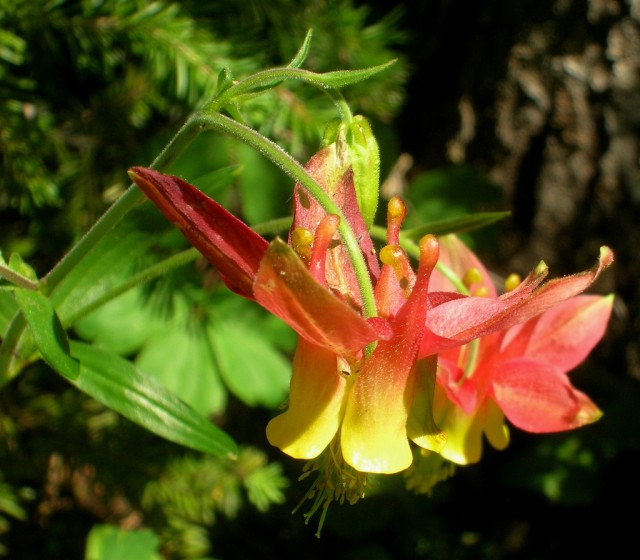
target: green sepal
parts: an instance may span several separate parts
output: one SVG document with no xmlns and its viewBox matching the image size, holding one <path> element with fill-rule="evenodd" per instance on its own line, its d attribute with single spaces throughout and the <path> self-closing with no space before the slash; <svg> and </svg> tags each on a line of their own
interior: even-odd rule
<svg viewBox="0 0 640 560">
<path fill-rule="evenodd" d="M 219 73 L 217 80 L 217 95 L 221 94 L 227 90 L 233 85 L 234 81 L 233 76 L 229 68 L 224 67 Z"/>
<path fill-rule="evenodd" d="M 340 134 L 343 129 L 343 120 L 337 117 L 331 120 L 326 126 L 323 135 L 323 137 L 320 143 L 320 150 L 338 141 Z"/>
<path fill-rule="evenodd" d="M 371 227 L 374 221 L 379 198 L 380 156 L 378 144 L 368 121 L 362 115 L 356 115 L 348 126 L 346 140 L 350 153 L 354 179 L 354 184 L 359 207 L 367 228 Z"/>
</svg>

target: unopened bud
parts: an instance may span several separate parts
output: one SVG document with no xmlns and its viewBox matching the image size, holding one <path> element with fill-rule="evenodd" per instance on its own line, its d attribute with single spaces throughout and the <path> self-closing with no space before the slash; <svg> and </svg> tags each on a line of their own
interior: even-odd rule
<svg viewBox="0 0 640 560">
<path fill-rule="evenodd" d="M 353 118 L 347 131 L 346 140 L 349 148 L 354 176 L 354 183 L 358 204 L 365 223 L 368 229 L 373 224 L 378 204 L 379 192 L 380 158 L 378 143 L 374 136 L 369 123 L 363 116 L 358 115 Z"/>
</svg>

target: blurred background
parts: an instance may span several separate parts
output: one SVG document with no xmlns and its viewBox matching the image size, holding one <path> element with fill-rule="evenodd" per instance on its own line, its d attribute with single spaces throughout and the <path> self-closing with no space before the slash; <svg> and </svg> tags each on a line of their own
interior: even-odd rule
<svg viewBox="0 0 640 560">
<path fill-rule="evenodd" d="M 297 482 L 302 465 L 267 445 L 263 427 L 286 397 L 293 336 L 282 324 L 224 290 L 214 272 L 199 260 L 129 292 L 74 323 L 70 334 L 130 359 L 228 432 L 244 448 L 236 465 L 197 454 L 161 440 L 88 398 L 41 363 L 31 365 L 0 391 L 0 554 L 10 558 L 109 558 L 109 543 L 130 545 L 128 558 L 225 559 L 297 557 L 360 559 L 544 559 L 615 554 L 634 545 L 640 489 L 637 472 L 640 456 L 640 258 L 640 2 L 633 0 L 417 0 L 410 2 L 335 0 L 158 1 L 0 0 L 0 248 L 5 258 L 16 251 L 43 276 L 126 188 L 128 167 L 149 164 L 195 108 L 213 94 L 224 67 L 237 79 L 264 68 L 286 64 L 297 51 L 310 27 L 314 33 L 305 68 L 319 72 L 366 67 L 397 58 L 391 69 L 342 91 L 353 111 L 369 118 L 381 146 L 383 197 L 400 194 L 409 202 L 411 225 L 480 210 L 510 210 L 511 218 L 465 237 L 495 274 L 527 273 L 543 258 L 555 277 L 590 267 L 603 243 L 615 250 L 616 262 L 589 291 L 617 296 L 607 336 L 571 377 L 605 412 L 598 423 L 567 434 L 535 436 L 512 429 L 512 444 L 502 453 L 486 447 L 480 464 L 462 468 L 426 496 L 406 492 L 402 475 L 373 481 L 371 495 L 354 506 L 332 505 L 320 540 L 315 538 L 315 521 L 290 512 L 305 494 L 307 481 Z M 255 225 L 290 213 L 291 181 L 252 150 L 222 137 L 205 134 L 170 168 Z M 324 126 L 336 113 L 328 97 L 307 85 L 285 84 L 240 106 L 241 118 L 304 162 L 316 151 Z M 148 203 L 132 212 L 120 229 L 138 241 L 124 259 L 104 262 L 109 275 L 129 277 L 144 266 L 187 246 Z M 120 241 L 115 234 L 104 242 L 117 253 Z"/>
</svg>

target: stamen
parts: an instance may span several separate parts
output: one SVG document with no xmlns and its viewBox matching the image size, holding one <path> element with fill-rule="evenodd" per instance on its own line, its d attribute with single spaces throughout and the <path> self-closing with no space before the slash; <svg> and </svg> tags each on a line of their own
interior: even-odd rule
<svg viewBox="0 0 640 560">
<path fill-rule="evenodd" d="M 416 280 L 408 258 L 403 249 L 397 245 L 387 245 L 381 249 L 379 256 L 382 263 L 389 266 L 393 269 L 395 276 L 402 291 L 402 295 L 406 301 Z"/>
<path fill-rule="evenodd" d="M 439 256 L 439 243 L 435 235 L 429 234 L 421 238 L 419 245 L 420 254 L 419 263 L 419 269 L 418 273 L 431 272 L 436 266 Z"/>
<path fill-rule="evenodd" d="M 307 462 L 303 468 L 303 473 L 298 480 L 303 480 L 313 473 L 317 473 L 317 477 L 303 498 L 294 509 L 293 514 L 297 511 L 307 499 L 313 502 L 309 511 L 304 514 L 306 524 L 321 507 L 323 509 L 321 514 L 316 535 L 319 539 L 330 504 L 334 501 L 342 504 L 346 501 L 352 505 L 364 497 L 368 478 L 368 474 L 356 470 L 344 461 L 340 445 L 339 435 L 333 439 L 331 443 L 318 457 Z"/>
<path fill-rule="evenodd" d="M 468 269 L 465 273 L 463 277 L 463 282 L 465 286 L 469 289 L 472 285 L 477 283 L 482 282 L 483 278 L 480 272 L 477 268 L 473 267 L 473 268 Z"/>
<path fill-rule="evenodd" d="M 399 245 L 399 232 L 406 215 L 406 206 L 400 197 L 394 196 L 388 201 L 387 220 L 387 245 Z"/>
<path fill-rule="evenodd" d="M 333 238 L 337 231 L 341 219 L 337 215 L 331 214 L 323 218 L 316 229 L 315 235 L 309 261 L 309 270 L 315 279 L 321 283 L 325 283 L 325 267 L 328 249 L 332 247 L 333 242 Z"/>
<path fill-rule="evenodd" d="M 291 241 L 293 249 L 296 253 L 308 267 L 311 255 L 311 249 L 313 241 L 313 235 L 310 230 L 302 227 L 296 227 L 291 233 Z"/>
<path fill-rule="evenodd" d="M 478 297 L 485 297 L 489 296 L 489 289 L 485 286 L 481 286 L 476 289 L 472 291 L 472 295 Z"/>
<path fill-rule="evenodd" d="M 440 482 L 446 480 L 454 474 L 455 470 L 455 465 L 438 454 L 425 449 L 420 449 L 414 456 L 414 460 L 410 468 L 405 472 L 406 486 L 407 490 L 412 490 L 417 494 L 424 494 L 431 495 L 434 487 Z"/>
<path fill-rule="evenodd" d="M 504 285 L 507 292 L 511 291 L 517 288 L 520 284 L 522 280 L 520 276 L 516 273 L 510 273 L 505 280 Z"/>
</svg>

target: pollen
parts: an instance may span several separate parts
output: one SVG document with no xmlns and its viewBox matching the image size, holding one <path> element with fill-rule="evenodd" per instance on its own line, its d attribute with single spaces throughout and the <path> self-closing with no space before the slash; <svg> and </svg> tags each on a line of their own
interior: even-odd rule
<svg viewBox="0 0 640 560">
<path fill-rule="evenodd" d="M 471 288 L 472 285 L 482 282 L 483 278 L 481 272 L 477 268 L 473 267 L 467 270 L 464 275 L 462 279 L 463 283 L 467 288 Z"/>
<path fill-rule="evenodd" d="M 399 245 L 399 232 L 406 215 L 406 206 L 400 197 L 394 196 L 389 200 L 387 210 L 387 243 L 390 245 Z"/>
<path fill-rule="evenodd" d="M 511 291 L 515 289 L 520 285 L 521 281 L 521 276 L 516 273 L 511 273 L 506 278 L 504 283 L 505 289 L 507 292 Z"/>
<path fill-rule="evenodd" d="M 294 251 L 308 267 L 313 241 L 313 235 L 311 231 L 302 227 L 296 227 L 291 233 L 291 241 Z"/>
</svg>

